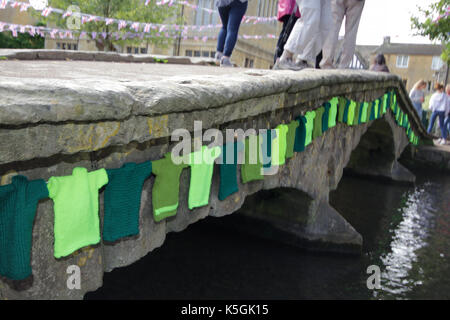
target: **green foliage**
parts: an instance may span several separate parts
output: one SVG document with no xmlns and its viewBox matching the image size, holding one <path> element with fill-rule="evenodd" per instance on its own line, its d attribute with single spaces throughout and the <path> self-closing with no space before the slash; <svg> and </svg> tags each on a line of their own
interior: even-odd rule
<svg viewBox="0 0 450 320">
<path fill-rule="evenodd" d="M 426 36 L 431 40 L 437 40 L 442 42 L 445 47 L 442 54 L 441 58 L 447 65 L 450 64 L 450 17 L 446 13 L 450 5 L 450 0 L 439 0 L 425 8 L 418 7 L 419 15 L 411 17 L 412 29 L 416 30 L 416 35 Z"/>
<path fill-rule="evenodd" d="M 32 36 L 27 33 L 23 34 L 19 32 L 17 37 L 13 37 L 11 32 L 0 32 L 0 48 L 5 48 L 28 49 L 40 49 L 44 48 L 45 42 L 44 38 L 38 35 Z"/>
<path fill-rule="evenodd" d="M 179 12 L 179 6 L 157 6 L 153 0 L 145 7 L 145 0 L 49 0 L 49 6 L 65 10 L 71 5 L 78 6 L 82 13 L 90 14 L 104 17 L 144 23 L 169 24 L 180 23 L 177 13 Z M 156 31 L 152 29 L 149 34 L 153 36 L 143 40 L 139 38 L 123 40 L 116 40 L 109 36 L 105 39 L 96 38 L 96 45 L 99 50 L 114 51 L 114 43 L 123 46 L 127 44 L 137 44 L 146 41 L 160 46 L 167 45 L 167 40 L 162 37 L 155 37 Z M 92 32 L 100 33 L 105 32 L 118 32 L 121 34 L 128 32 L 136 32 L 127 28 L 118 31 L 117 24 L 106 25 L 105 21 L 97 22 L 92 21 L 81 25 L 81 31 L 86 31 L 90 37 Z M 55 25 L 60 28 L 67 29 L 66 19 L 62 19 L 61 15 L 55 14 L 50 14 L 48 18 L 43 19 L 51 25 Z"/>
</svg>

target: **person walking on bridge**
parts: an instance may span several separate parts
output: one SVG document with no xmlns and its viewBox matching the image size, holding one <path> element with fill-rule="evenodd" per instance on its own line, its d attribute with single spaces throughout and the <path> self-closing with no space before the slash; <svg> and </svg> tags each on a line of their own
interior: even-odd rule
<svg viewBox="0 0 450 320">
<path fill-rule="evenodd" d="M 216 0 L 216 3 L 222 23 L 222 27 L 219 33 L 217 46 L 216 57 L 215 55 L 216 60 L 220 62 L 220 67 L 233 67 L 231 60 L 231 56 L 237 41 L 240 25 L 243 17 L 246 12 L 248 5 L 248 0 Z"/>
<path fill-rule="evenodd" d="M 444 145 L 446 137 L 446 129 L 444 125 L 445 113 L 446 113 L 448 104 L 447 99 L 447 95 L 444 91 L 444 86 L 440 83 L 436 83 L 435 87 L 436 91 L 431 97 L 429 107 L 432 113 L 428 129 L 429 134 L 432 130 L 437 117 L 439 121 L 439 125 L 441 133 L 441 137 L 438 141 L 439 145 Z"/>
<path fill-rule="evenodd" d="M 320 64 L 321 69 L 330 69 L 337 67 L 340 69 L 344 69 L 349 68 L 354 56 L 357 34 L 365 0 L 331 0 L 332 22 L 331 30 L 324 40 L 323 51 L 323 58 Z M 344 17 L 345 15 L 345 33 L 341 58 L 338 66 L 334 66 L 335 60 L 336 50 L 338 42 L 338 37 Z"/>
<path fill-rule="evenodd" d="M 331 32 L 331 0 L 296 0 L 298 5 L 301 17 L 296 22 L 287 42 L 284 47 L 284 51 L 279 60 L 275 65 L 273 69 L 281 69 L 300 70 L 306 68 L 315 64 L 316 58 L 322 49 L 323 42 L 327 34 Z M 295 55 L 297 58 L 294 63 Z"/>
</svg>

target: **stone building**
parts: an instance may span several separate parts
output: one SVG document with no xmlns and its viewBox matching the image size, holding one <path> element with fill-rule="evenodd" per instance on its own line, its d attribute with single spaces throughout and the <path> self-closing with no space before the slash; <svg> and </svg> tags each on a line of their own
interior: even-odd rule
<svg viewBox="0 0 450 320">
<path fill-rule="evenodd" d="M 443 50 L 442 45 L 418 44 L 403 44 L 390 42 L 390 37 L 386 37 L 382 45 L 376 48 L 371 54 L 370 61 L 372 62 L 376 54 L 380 53 L 384 54 L 388 66 L 391 72 L 400 76 L 403 80 L 408 91 L 411 90 L 415 83 L 421 79 L 427 82 L 429 91 L 431 91 L 435 82 L 440 82 L 445 83 L 446 67 L 440 57 Z"/>
</svg>

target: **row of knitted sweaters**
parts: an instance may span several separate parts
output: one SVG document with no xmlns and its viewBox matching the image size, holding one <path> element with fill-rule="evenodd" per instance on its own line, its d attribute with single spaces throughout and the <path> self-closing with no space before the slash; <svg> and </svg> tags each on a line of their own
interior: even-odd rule
<svg viewBox="0 0 450 320">
<path fill-rule="evenodd" d="M 0 186 L 0 275 L 15 280 L 24 279 L 31 275 L 31 258 L 32 230 L 38 202 L 49 197 L 54 201 L 54 257 L 59 258 L 64 257 L 83 247 L 100 243 L 99 190 L 105 186 L 104 199 L 104 212 L 102 236 L 104 241 L 113 242 L 122 238 L 139 234 L 139 215 L 143 185 L 151 174 L 156 175 L 152 191 L 152 202 L 154 218 L 157 222 L 177 214 L 180 176 L 184 168 L 191 167 L 188 205 L 190 210 L 207 205 L 209 201 L 214 162 L 219 157 L 220 173 L 219 200 L 223 201 L 238 190 L 237 171 L 237 164 L 242 162 L 241 173 L 242 183 L 264 179 L 264 172 L 274 166 L 281 166 L 297 152 L 302 152 L 316 137 L 320 136 L 339 121 L 352 125 L 379 118 L 385 112 L 390 98 L 385 95 L 384 100 L 380 99 L 370 105 L 363 102 L 358 109 L 353 101 L 339 98 L 334 98 L 315 111 L 309 111 L 288 124 L 281 124 L 274 130 L 269 130 L 258 136 L 249 137 L 244 140 L 211 148 L 203 146 L 201 150 L 190 154 L 189 160 L 178 164 L 173 162 L 170 152 L 163 159 L 141 163 L 127 163 L 121 168 L 88 172 L 85 168 L 75 167 L 71 176 L 51 177 L 47 183 L 43 180 L 30 181 L 24 176 L 14 176 L 10 185 Z M 252 158 L 251 139 L 257 139 L 256 161 Z M 238 158 L 243 153 L 246 160 L 239 162 Z M 397 119 L 404 119 L 400 114 Z"/>
</svg>

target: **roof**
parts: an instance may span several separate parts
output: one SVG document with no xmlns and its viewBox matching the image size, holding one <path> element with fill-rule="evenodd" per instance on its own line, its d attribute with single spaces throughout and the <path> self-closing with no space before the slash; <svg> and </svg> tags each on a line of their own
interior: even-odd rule
<svg viewBox="0 0 450 320">
<path fill-rule="evenodd" d="M 375 50 L 374 49 L 373 53 L 392 54 L 417 55 L 440 56 L 443 50 L 443 45 L 419 44 L 413 44 L 391 43 L 384 43 Z"/>
</svg>

